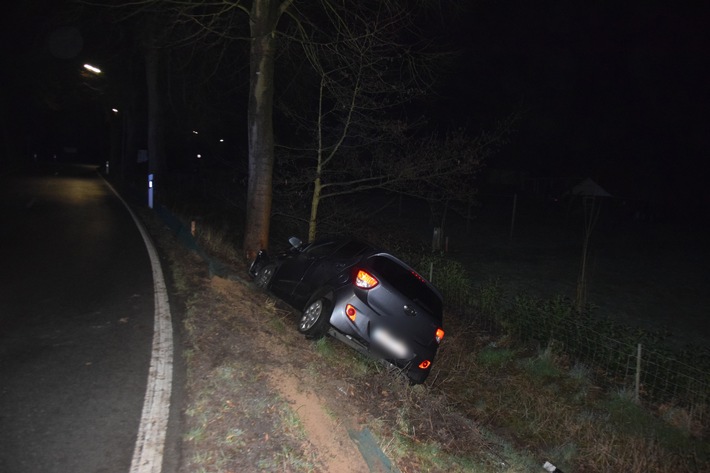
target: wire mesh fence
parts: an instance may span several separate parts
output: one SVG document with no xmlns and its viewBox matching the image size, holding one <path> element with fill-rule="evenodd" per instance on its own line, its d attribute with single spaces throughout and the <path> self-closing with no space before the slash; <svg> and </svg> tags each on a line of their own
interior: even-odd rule
<svg viewBox="0 0 710 473">
<path fill-rule="evenodd" d="M 512 297 L 506 296 L 499 282 L 489 281 L 481 286 L 475 286 L 467 279 L 464 268 L 458 263 L 433 257 L 422 259 L 419 267 L 444 294 L 448 310 L 473 319 L 482 331 L 504 331 L 523 341 L 533 341 L 545 347 L 552 346 L 562 352 L 574 363 L 582 363 L 592 371 L 596 381 L 610 389 L 627 390 L 633 392 L 639 401 L 649 404 L 679 406 L 687 409 L 702 421 L 706 421 L 710 390 L 710 355 L 706 347 L 697 347 L 693 350 L 673 350 L 642 331 L 623 326 L 591 313 L 577 313 L 571 300 L 561 297 L 543 300 L 523 294 Z"/>
</svg>

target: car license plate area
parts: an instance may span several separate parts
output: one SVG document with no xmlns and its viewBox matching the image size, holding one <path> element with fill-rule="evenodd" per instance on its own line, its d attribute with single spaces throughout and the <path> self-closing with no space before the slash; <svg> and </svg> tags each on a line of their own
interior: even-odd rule
<svg viewBox="0 0 710 473">
<path fill-rule="evenodd" d="M 410 358 L 410 351 L 406 344 L 390 333 L 387 329 L 380 327 L 375 327 L 372 331 L 371 338 L 377 347 L 384 349 L 388 353 L 399 359 L 406 359 Z"/>
</svg>

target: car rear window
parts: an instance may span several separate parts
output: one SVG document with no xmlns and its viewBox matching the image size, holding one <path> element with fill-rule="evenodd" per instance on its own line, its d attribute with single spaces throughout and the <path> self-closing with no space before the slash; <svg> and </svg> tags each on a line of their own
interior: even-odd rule
<svg viewBox="0 0 710 473">
<path fill-rule="evenodd" d="M 317 241 L 308 246 L 305 252 L 308 256 L 312 258 L 320 258 L 331 255 L 337 247 L 336 241 Z"/>
<path fill-rule="evenodd" d="M 342 259 L 348 259 L 353 258 L 357 256 L 363 252 L 368 247 L 365 244 L 356 240 L 350 240 L 338 249 L 332 256 L 333 258 Z"/>
<path fill-rule="evenodd" d="M 408 268 L 403 266 L 396 261 L 385 256 L 376 255 L 369 258 L 369 262 L 373 270 L 382 278 L 383 278 L 406 297 L 416 302 L 425 308 L 438 319 L 442 319 L 442 301 L 438 294 L 423 282 L 418 275 Z"/>
</svg>

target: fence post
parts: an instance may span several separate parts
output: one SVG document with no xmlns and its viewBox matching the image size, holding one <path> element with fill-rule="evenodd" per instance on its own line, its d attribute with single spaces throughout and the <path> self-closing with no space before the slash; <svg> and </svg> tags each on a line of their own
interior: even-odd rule
<svg viewBox="0 0 710 473">
<path fill-rule="evenodd" d="M 640 393 L 641 371 L 641 366 L 642 344 L 638 342 L 637 351 L 636 369 L 635 380 L 635 391 L 634 393 L 635 397 L 635 401 L 637 404 L 640 403 Z"/>
<path fill-rule="evenodd" d="M 517 208 L 517 193 L 514 194 L 512 212 L 510 230 L 509 237 L 509 241 L 511 241 L 512 243 L 514 229 L 515 225 L 515 220 Z"/>
<path fill-rule="evenodd" d="M 433 267 L 434 263 L 432 262 L 430 262 L 429 275 L 429 282 L 432 283 L 433 283 Z"/>
<path fill-rule="evenodd" d="M 441 228 L 439 227 L 435 227 L 433 231 L 432 246 L 432 252 L 441 250 L 441 240 L 442 242 Z"/>
</svg>

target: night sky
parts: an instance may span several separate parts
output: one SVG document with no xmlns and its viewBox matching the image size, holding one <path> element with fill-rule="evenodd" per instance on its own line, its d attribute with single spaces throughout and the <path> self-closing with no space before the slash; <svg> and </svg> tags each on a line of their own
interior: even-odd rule
<svg viewBox="0 0 710 473">
<path fill-rule="evenodd" d="M 432 119 L 455 126 L 467 123 L 474 127 L 488 127 L 496 120 L 518 111 L 522 115 L 509 144 L 487 164 L 489 168 L 507 169 L 530 178 L 592 178 L 621 198 L 661 201 L 707 210 L 710 206 L 706 182 L 710 168 L 710 122 L 708 118 L 710 73 L 710 7 L 702 2 L 639 1 L 619 2 L 484 0 L 467 4 L 467 11 L 452 28 L 448 43 L 461 50 L 453 71 L 443 78 Z M 74 73 L 100 39 L 107 39 L 101 27 L 67 19 L 65 23 L 51 19 L 58 2 L 21 2 L 10 15 L 4 15 L 2 69 L 3 86 L 32 96 L 29 84 L 37 84 L 37 77 L 27 80 L 28 67 L 47 67 L 48 74 L 43 80 L 51 79 L 61 89 L 63 68 Z M 58 58 L 50 49 L 48 39 L 60 26 L 77 26 L 83 35 L 83 46 L 73 58 Z M 10 94 L 8 107 L 23 108 L 22 101 Z M 98 29 L 103 38 L 91 38 Z M 37 96 L 28 101 L 37 106 Z M 49 95 L 47 86 L 40 91 Z"/>
<path fill-rule="evenodd" d="M 460 92 L 450 97 L 449 107 L 462 117 L 476 117 L 481 123 L 507 111 L 523 111 L 523 117 L 511 144 L 489 165 L 514 168 L 531 177 L 592 177 L 619 198 L 662 200 L 682 205 L 702 204 L 709 209 L 707 184 L 710 156 L 710 55 L 710 9 L 708 5 L 689 7 L 676 2 L 651 1 L 624 2 L 543 1 L 539 2 L 485 2 L 472 8 L 471 26 L 464 38 L 468 45 L 464 69 L 452 82 L 451 89 Z"/>
</svg>

